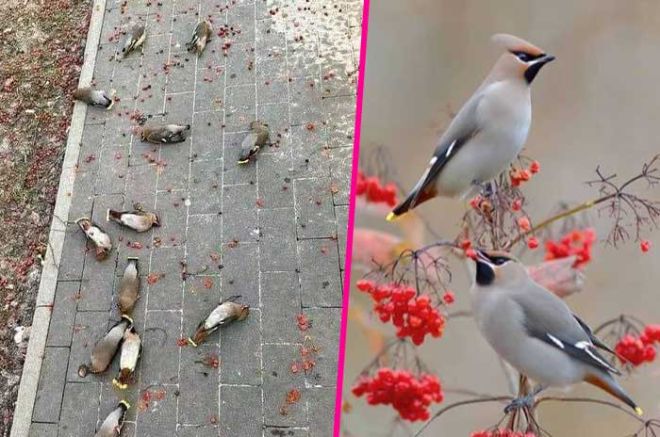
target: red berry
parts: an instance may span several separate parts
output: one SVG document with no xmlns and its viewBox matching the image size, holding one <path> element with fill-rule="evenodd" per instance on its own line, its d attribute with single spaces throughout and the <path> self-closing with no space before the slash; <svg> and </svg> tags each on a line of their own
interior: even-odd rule
<svg viewBox="0 0 660 437">
<path fill-rule="evenodd" d="M 527 232 L 532 229 L 531 228 L 530 220 L 526 217 L 520 217 L 517 221 L 518 226 L 523 232 Z"/>
<path fill-rule="evenodd" d="M 649 251 L 651 247 L 651 242 L 647 240 L 642 240 L 640 243 L 640 248 L 643 253 L 645 253 Z"/>
<path fill-rule="evenodd" d="M 530 165 L 529 167 L 529 171 L 533 174 L 535 174 L 539 172 L 540 170 L 540 164 L 538 161 L 534 160 Z"/>
<path fill-rule="evenodd" d="M 527 244 L 530 249 L 535 249 L 539 246 L 539 242 L 537 238 L 536 237 L 532 237 L 528 239 Z"/>
<path fill-rule="evenodd" d="M 443 301 L 448 305 L 454 303 L 455 299 L 455 296 L 453 292 L 448 290 L 444 293 L 443 297 Z"/>
</svg>

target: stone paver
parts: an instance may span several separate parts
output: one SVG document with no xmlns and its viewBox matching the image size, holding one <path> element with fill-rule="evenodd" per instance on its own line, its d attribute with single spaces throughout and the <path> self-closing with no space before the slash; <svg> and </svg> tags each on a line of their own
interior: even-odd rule
<svg viewBox="0 0 660 437">
<path fill-rule="evenodd" d="M 132 404 L 121 436 L 330 436 L 332 427 L 349 196 L 361 2 L 356 0 L 319 1 L 297 0 L 186 0 L 132 1 L 108 0 L 94 73 L 95 85 L 115 92 L 119 99 L 111 111 L 88 108 L 80 149 L 67 224 L 30 436 L 89 436 L 122 397 Z M 144 345 L 134 384 L 121 393 L 111 386 L 119 366 L 117 358 L 105 374 L 80 377 L 76 371 L 105 331 L 119 319 L 116 294 L 127 257 L 138 257 L 142 292 L 132 315 Z M 215 333 L 199 348 L 181 347 L 177 341 L 192 334 L 198 322 L 222 299 L 235 295 L 252 307 L 249 318 Z M 107 208 L 130 209 L 137 203 L 158 213 L 161 226 L 140 235 L 105 221 Z M 188 139 L 181 144 L 158 146 L 140 143 L 138 122 L 192 124 Z M 91 215 L 112 237 L 115 246 L 107 260 L 97 262 L 74 222 L 78 217 Z M 269 124 L 272 143 L 248 166 L 237 166 L 238 149 L 255 117 Z M 147 24 L 145 49 L 117 62 L 112 55 L 122 41 L 121 29 L 135 21 Z M 201 16 L 212 20 L 215 33 L 202 57 L 187 54 L 184 45 Z M 311 320 L 311 328 L 298 324 L 301 313 Z"/>
</svg>

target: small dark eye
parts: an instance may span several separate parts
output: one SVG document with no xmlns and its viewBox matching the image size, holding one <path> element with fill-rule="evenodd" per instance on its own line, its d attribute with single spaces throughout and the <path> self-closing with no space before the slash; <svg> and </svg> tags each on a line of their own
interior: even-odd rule
<svg viewBox="0 0 660 437">
<path fill-rule="evenodd" d="M 493 257 L 491 259 L 495 265 L 502 265 L 508 261 L 509 261 L 509 259 L 504 257 Z"/>
<path fill-rule="evenodd" d="M 512 52 L 515 56 L 523 62 L 527 62 L 533 59 L 534 59 L 534 57 L 524 52 Z"/>
</svg>

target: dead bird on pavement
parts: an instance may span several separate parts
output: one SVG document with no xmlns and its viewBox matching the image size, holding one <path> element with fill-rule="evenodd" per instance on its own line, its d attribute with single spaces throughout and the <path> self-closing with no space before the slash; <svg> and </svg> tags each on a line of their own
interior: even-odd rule
<svg viewBox="0 0 660 437">
<path fill-rule="evenodd" d="M 216 308 L 212 311 L 206 319 L 200 322 L 194 335 L 192 338 L 188 337 L 188 342 L 195 348 L 204 341 L 212 333 L 222 326 L 225 326 L 234 321 L 239 320 L 243 320 L 249 315 L 249 306 L 240 304 L 235 302 L 241 296 L 233 296 L 220 302 Z"/>
<path fill-rule="evenodd" d="M 105 91 L 92 89 L 91 87 L 84 87 L 76 89 L 73 94 L 73 98 L 86 104 L 92 106 L 105 108 L 109 110 L 114 105 L 114 101 Z"/>
<path fill-rule="evenodd" d="M 120 358 L 120 370 L 117 378 L 114 378 L 112 382 L 114 386 L 121 390 L 126 389 L 131 380 L 141 354 L 142 347 L 140 337 L 132 324 L 124 333 L 121 347 Z"/>
<path fill-rule="evenodd" d="M 120 436 L 126 412 L 130 408 L 130 404 L 126 400 L 121 400 L 116 407 L 105 419 L 93 437 L 118 437 Z"/>
<path fill-rule="evenodd" d="M 138 23 L 132 26 L 126 33 L 126 38 L 123 45 L 121 50 L 123 59 L 125 58 L 132 52 L 141 47 L 144 42 L 146 37 L 145 28 L 144 24 Z"/>
<path fill-rule="evenodd" d="M 131 314 L 135 304 L 139 297 L 140 281 L 138 266 L 138 258 L 132 257 L 127 258 L 127 264 L 119 285 L 118 298 L 118 305 L 119 309 L 122 314 Z"/>
<path fill-rule="evenodd" d="M 96 259 L 100 261 L 106 258 L 112 249 L 112 242 L 110 236 L 99 226 L 90 219 L 86 217 L 82 217 L 75 221 L 85 234 L 87 239 L 93 243 L 96 251 Z"/>
<path fill-rule="evenodd" d="M 107 221 L 112 221 L 138 232 L 146 232 L 154 226 L 158 227 L 160 226 L 159 217 L 154 213 L 145 211 L 139 207 L 131 211 L 116 211 L 108 208 L 106 217 Z"/>
<path fill-rule="evenodd" d="M 247 164 L 252 157 L 256 156 L 260 148 L 268 144 L 269 138 L 269 133 L 268 124 L 256 120 L 250 123 L 251 132 L 246 136 L 241 145 L 238 162 L 238 164 Z"/>
<path fill-rule="evenodd" d="M 196 53 L 197 55 L 201 55 L 205 48 L 208 41 L 212 35 L 212 27 L 210 21 L 204 20 L 197 24 L 193 32 L 190 42 L 186 44 L 187 50 L 190 52 Z"/>
<path fill-rule="evenodd" d="M 191 125 L 186 125 L 169 124 L 165 125 L 160 125 L 145 127 L 142 129 L 141 136 L 141 141 L 156 144 L 169 144 L 183 142 L 186 138 L 184 132 L 191 129 Z"/>
<path fill-rule="evenodd" d="M 120 321 L 111 327 L 103 338 L 97 342 L 91 354 L 90 365 L 83 364 L 79 367 L 78 372 L 79 376 L 83 378 L 90 372 L 96 374 L 104 372 L 109 366 L 117 352 L 120 344 L 123 339 L 125 331 L 133 324 L 133 320 L 129 316 L 123 315 Z"/>
</svg>

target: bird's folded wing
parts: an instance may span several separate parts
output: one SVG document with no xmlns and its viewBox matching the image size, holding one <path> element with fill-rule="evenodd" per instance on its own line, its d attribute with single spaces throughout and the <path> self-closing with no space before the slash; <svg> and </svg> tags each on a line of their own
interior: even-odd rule
<svg viewBox="0 0 660 437">
<path fill-rule="evenodd" d="M 563 301 L 550 292 L 535 285 L 515 295 L 514 299 L 520 306 L 524 315 L 524 322 L 528 335 L 562 351 L 574 358 L 584 363 L 605 371 L 620 374 L 618 370 L 609 364 L 596 349 L 591 339 L 593 335 L 590 329 L 585 331 L 586 324 L 575 317 Z"/>
<path fill-rule="evenodd" d="M 479 131 L 476 114 L 482 95 L 475 95 L 469 100 L 452 121 L 447 129 L 440 138 L 438 144 L 430 161 L 429 166 L 412 191 L 413 195 L 409 209 L 415 206 L 420 195 L 425 192 L 428 186 L 434 184 L 441 171 L 453 156 L 457 154 L 463 145 Z"/>
</svg>

